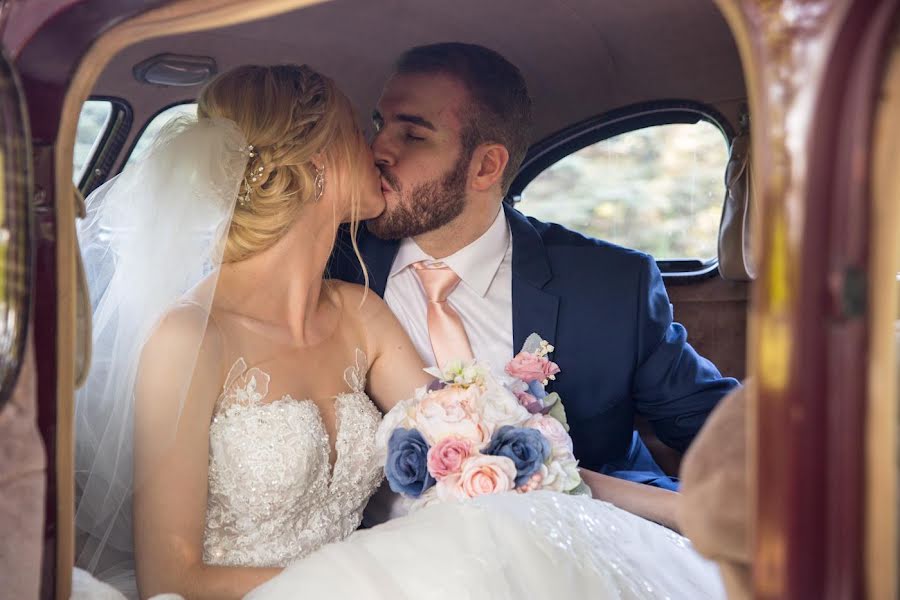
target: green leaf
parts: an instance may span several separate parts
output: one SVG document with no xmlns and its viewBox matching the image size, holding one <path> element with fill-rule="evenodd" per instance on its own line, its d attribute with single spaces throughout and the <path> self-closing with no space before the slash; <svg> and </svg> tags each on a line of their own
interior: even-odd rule
<svg viewBox="0 0 900 600">
<path fill-rule="evenodd" d="M 563 425 L 564 429 L 568 432 L 569 428 L 567 421 L 565 410 L 562 401 L 556 401 L 549 412 L 548 415 L 555 418 Z"/>
<path fill-rule="evenodd" d="M 592 491 L 583 480 L 579 484 L 579 485 L 566 493 L 573 495 L 584 495 L 592 498 Z"/>
<path fill-rule="evenodd" d="M 561 399 L 558 393 L 552 392 L 545 397 L 542 401 L 544 408 L 550 407 L 558 403 Z"/>
<path fill-rule="evenodd" d="M 531 354 L 535 353 L 540 348 L 540 344 L 543 339 L 536 333 L 532 333 L 526 339 L 523 345 L 522 352 Z"/>
</svg>

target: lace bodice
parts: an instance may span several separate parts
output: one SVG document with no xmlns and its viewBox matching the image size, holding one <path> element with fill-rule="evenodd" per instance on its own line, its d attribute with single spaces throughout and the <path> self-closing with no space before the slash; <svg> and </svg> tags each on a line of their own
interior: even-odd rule
<svg viewBox="0 0 900 600">
<path fill-rule="evenodd" d="M 344 376 L 351 391 L 336 396 L 336 459 L 332 470 L 330 440 L 317 406 L 312 400 L 296 400 L 288 396 L 272 401 L 266 399 L 270 376 L 256 368 L 248 369 L 244 359 L 238 359 L 228 375 L 210 427 L 209 486 L 204 543 L 204 561 L 208 564 L 254 566 L 283 566 L 310 553 L 325 544 L 345 538 L 359 526 L 365 504 L 380 483 L 383 471 L 375 459 L 374 438 L 381 416 L 364 391 L 367 365 L 363 353 L 357 350 L 357 364 L 347 369 Z"/>
</svg>

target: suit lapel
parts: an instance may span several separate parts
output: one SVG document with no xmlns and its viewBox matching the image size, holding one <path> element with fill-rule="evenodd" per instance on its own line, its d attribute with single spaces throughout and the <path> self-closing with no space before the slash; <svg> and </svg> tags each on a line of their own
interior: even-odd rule
<svg viewBox="0 0 900 600">
<path fill-rule="evenodd" d="M 514 208 L 505 203 L 503 207 L 509 224 L 513 244 L 512 269 L 513 353 L 520 352 L 526 338 L 532 333 L 536 333 L 552 344 L 556 344 L 556 333 L 559 298 L 542 289 L 553 277 L 543 240 L 528 220 Z"/>
</svg>

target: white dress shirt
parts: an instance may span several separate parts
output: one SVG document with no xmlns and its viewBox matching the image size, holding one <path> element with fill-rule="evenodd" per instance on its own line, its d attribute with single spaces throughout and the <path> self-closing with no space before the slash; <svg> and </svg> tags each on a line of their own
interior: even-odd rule
<svg viewBox="0 0 900 600">
<path fill-rule="evenodd" d="M 475 357 L 500 373 L 513 355 L 512 309 L 512 251 L 511 236 L 504 212 L 501 208 L 493 223 L 484 234 L 470 244 L 440 261 L 452 269 L 462 280 L 448 298 L 448 303 L 460 316 Z M 429 336 L 427 322 L 427 304 L 422 285 L 411 264 L 421 261 L 435 262 L 434 258 L 425 253 L 412 238 L 404 238 L 393 262 L 385 290 L 384 299 L 402 324 L 423 360 L 431 367 L 436 363 Z"/>
</svg>

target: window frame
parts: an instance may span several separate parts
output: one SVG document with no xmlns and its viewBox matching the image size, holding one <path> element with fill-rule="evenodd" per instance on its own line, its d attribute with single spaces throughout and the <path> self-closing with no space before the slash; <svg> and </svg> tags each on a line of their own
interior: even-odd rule
<svg viewBox="0 0 900 600">
<path fill-rule="evenodd" d="M 722 134 L 729 149 L 736 132 L 726 118 L 712 107 L 698 102 L 686 100 L 662 100 L 635 104 L 609 111 L 577 123 L 547 137 L 531 146 L 504 200 L 514 206 L 522 202 L 522 192 L 536 177 L 564 158 L 587 147 L 622 134 L 650 127 L 674 124 L 694 124 L 703 121 L 713 124 Z M 665 279 L 686 282 L 718 276 L 718 256 L 707 260 L 693 259 L 657 259 L 657 265 Z M 724 179 L 725 171 L 724 167 L 721 175 Z"/>
<path fill-rule="evenodd" d="M 124 145 L 133 124 L 133 111 L 131 105 L 125 100 L 118 97 L 98 95 L 88 97 L 88 101 L 102 101 L 110 103 L 111 111 L 104 128 L 94 145 L 86 163 L 77 187 L 82 194 L 86 196 L 97 187 L 108 179 L 119 153 Z"/>
<path fill-rule="evenodd" d="M 172 102 L 163 106 L 151 114 L 136 132 L 126 150 L 122 154 L 116 174 L 120 173 L 128 163 L 138 143 L 142 138 L 150 124 L 163 113 L 175 107 L 190 104 L 198 104 L 197 98 L 191 98 Z"/>
</svg>

